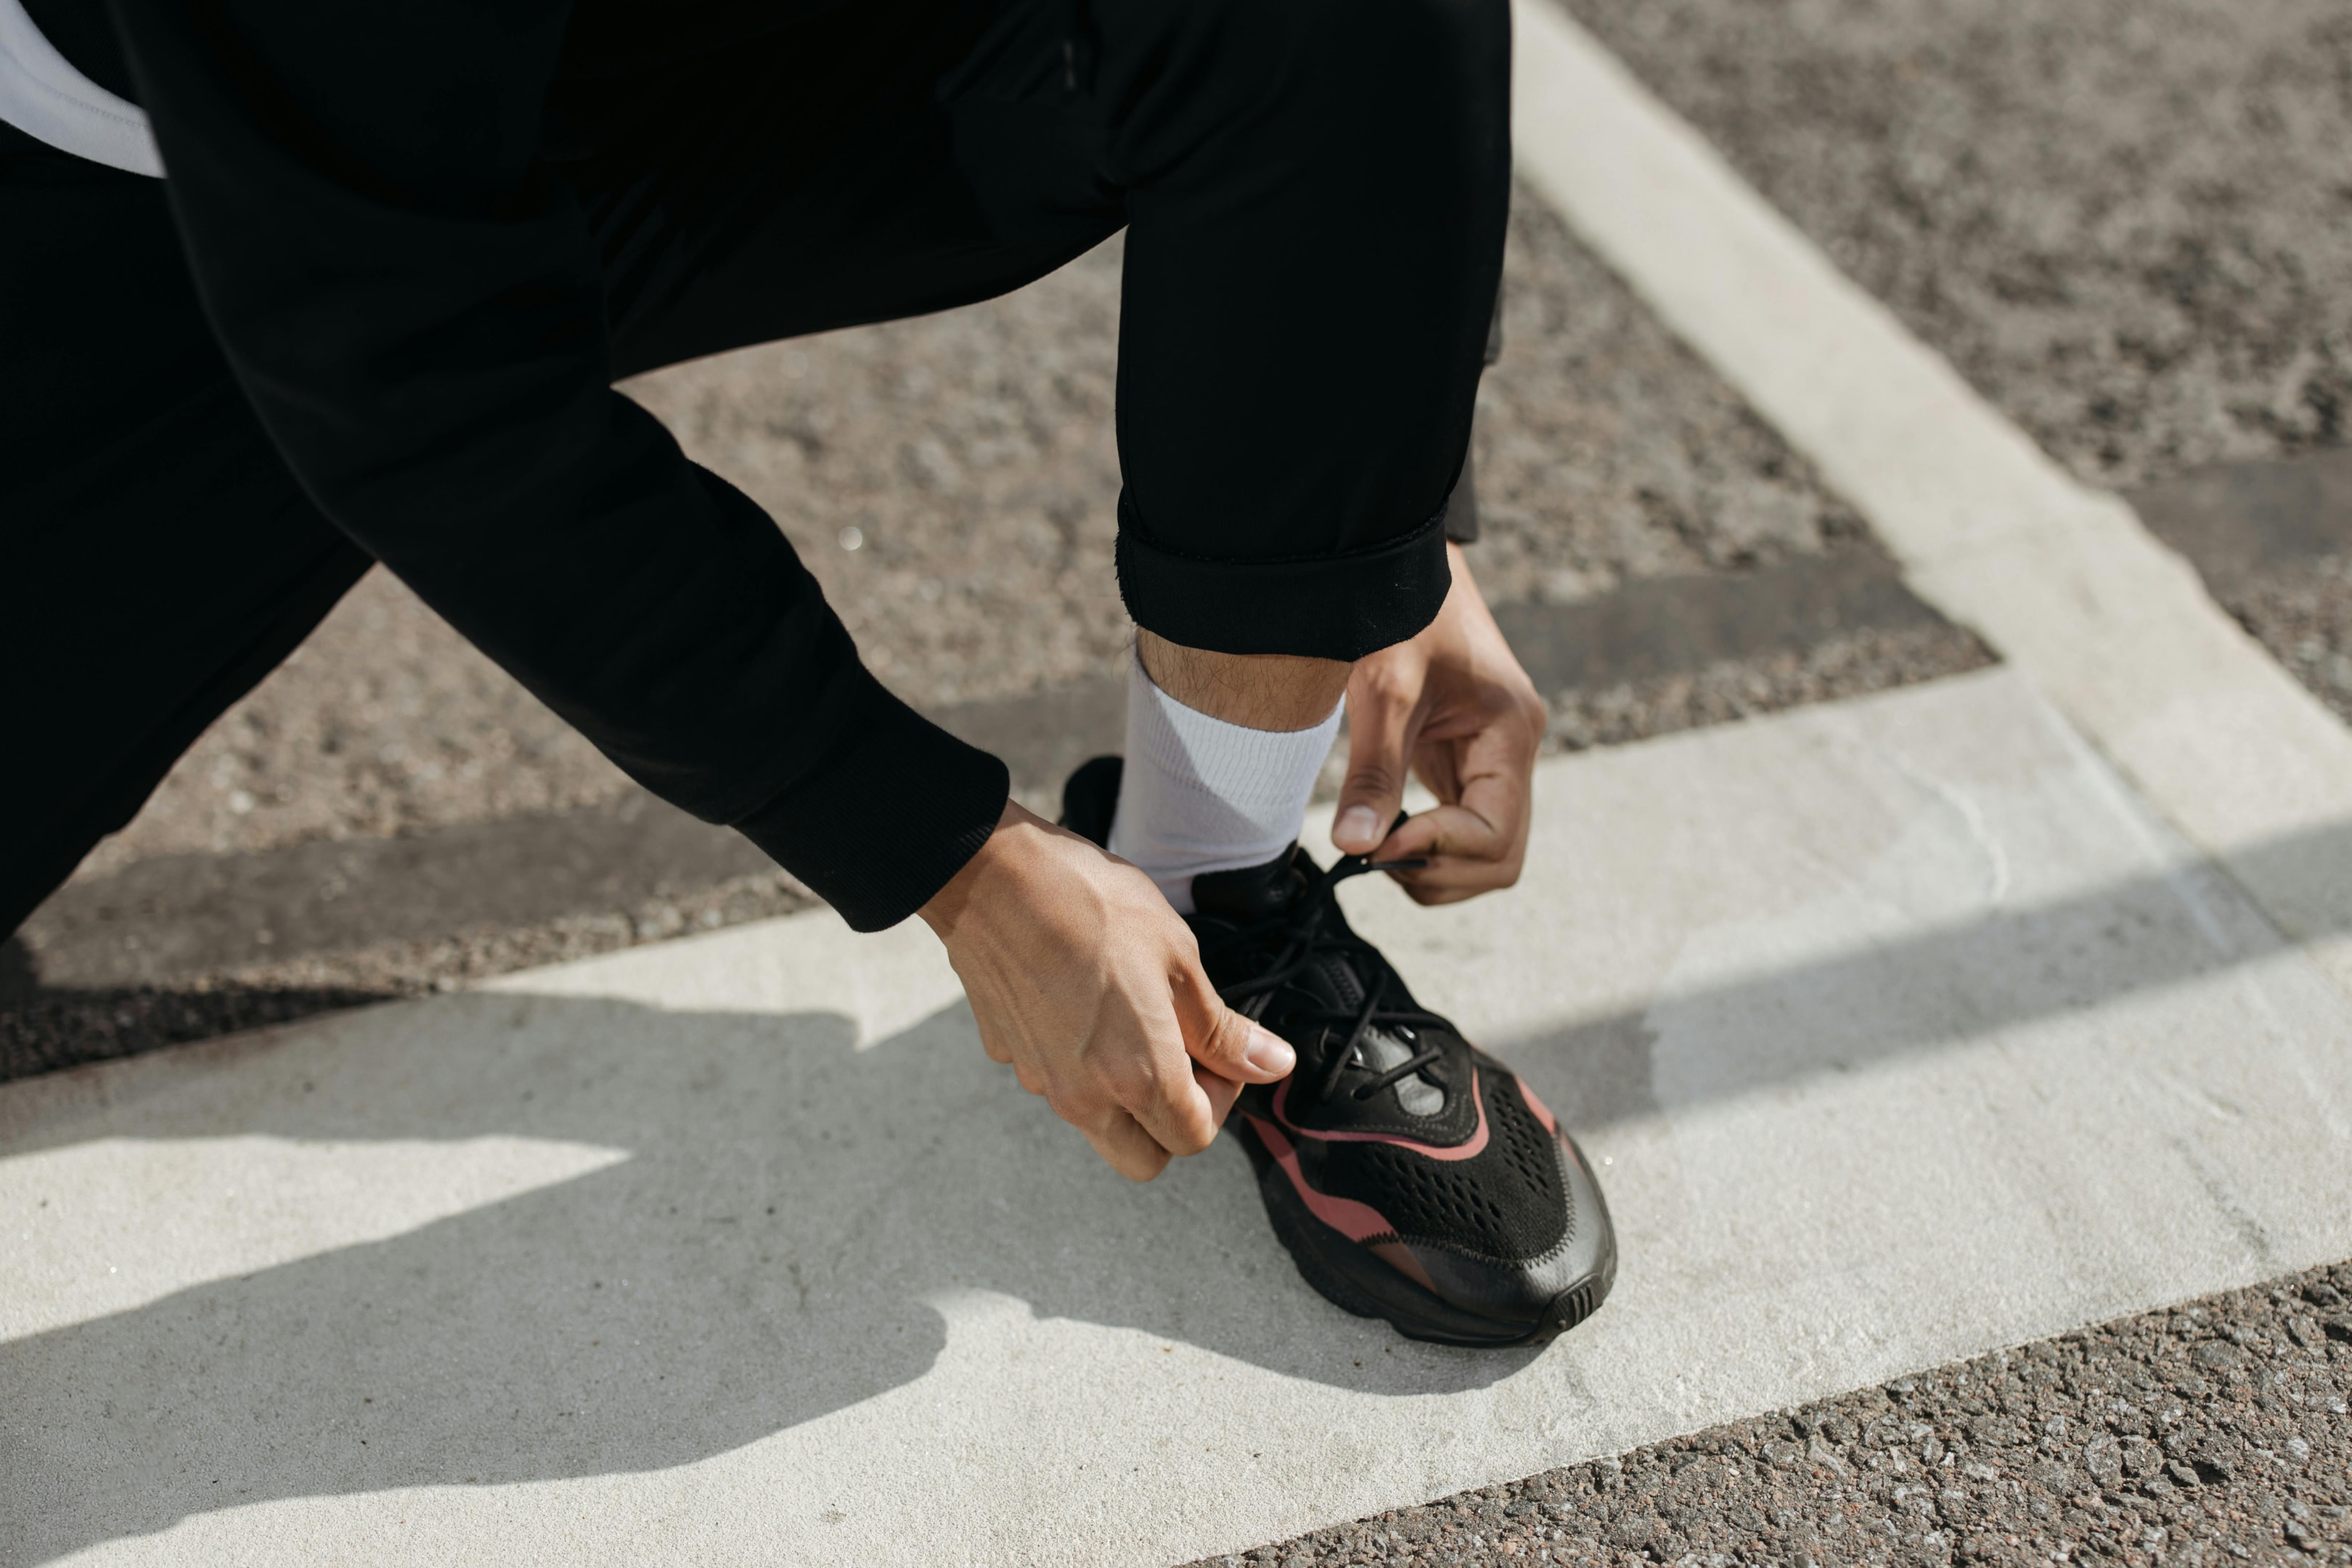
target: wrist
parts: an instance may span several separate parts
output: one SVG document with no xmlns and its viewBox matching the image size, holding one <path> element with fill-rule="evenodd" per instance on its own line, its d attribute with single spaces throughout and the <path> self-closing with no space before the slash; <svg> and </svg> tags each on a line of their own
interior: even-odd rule
<svg viewBox="0 0 2352 1568">
<path fill-rule="evenodd" d="M 943 942 L 949 941 L 984 882 L 991 879 L 1007 855 L 1013 852 L 1013 837 L 1029 826 L 1043 826 L 1042 820 L 1008 798 L 990 836 L 958 872 L 916 911 Z"/>
</svg>

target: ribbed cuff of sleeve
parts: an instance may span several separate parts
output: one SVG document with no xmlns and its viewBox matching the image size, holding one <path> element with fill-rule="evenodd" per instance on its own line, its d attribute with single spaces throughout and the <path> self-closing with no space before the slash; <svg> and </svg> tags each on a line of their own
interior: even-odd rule
<svg viewBox="0 0 2352 1568">
<path fill-rule="evenodd" d="M 861 670 L 856 710 L 837 734 L 830 757 L 804 779 L 731 825 L 831 904 L 856 931 L 887 930 L 918 910 L 969 861 L 996 827 L 1009 793 L 1009 773 L 1003 762 L 961 741 L 924 718 Z"/>
</svg>

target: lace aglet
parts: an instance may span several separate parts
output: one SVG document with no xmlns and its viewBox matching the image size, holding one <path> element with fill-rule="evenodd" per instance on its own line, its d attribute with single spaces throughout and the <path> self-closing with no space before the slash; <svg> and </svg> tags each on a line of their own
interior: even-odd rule
<svg viewBox="0 0 2352 1568">
<path fill-rule="evenodd" d="M 1405 858 L 1387 860 L 1366 862 L 1366 870 L 1383 871 L 1423 868 L 1429 865 L 1428 858 Z"/>
</svg>

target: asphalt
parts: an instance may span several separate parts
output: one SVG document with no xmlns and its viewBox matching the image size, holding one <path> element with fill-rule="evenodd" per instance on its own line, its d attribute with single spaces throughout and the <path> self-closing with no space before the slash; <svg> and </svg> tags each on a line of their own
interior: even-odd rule
<svg viewBox="0 0 2352 1568">
<path fill-rule="evenodd" d="M 641 377 L 625 389 L 670 424 L 687 448 L 761 501 L 809 563 L 878 673 L 919 707 L 945 710 L 1118 674 L 1129 634 L 1110 570 L 1118 481 L 1111 418 L 1120 245 L 1116 239 L 1024 291 L 963 310 L 746 350 Z M 1521 196 L 1506 259 L 1507 352 L 1482 393 L 1478 440 L 1483 521 L 1475 568 L 1495 602 L 1577 602 L 1633 580 L 1761 566 L 1864 542 L 1861 522 L 1536 201 Z M 320 838 L 380 837 L 605 805 L 630 793 L 625 777 L 381 572 L 363 582 L 293 659 L 200 740 L 135 822 L 90 858 L 86 877 L 162 854 L 261 852 Z"/>
<path fill-rule="evenodd" d="M 642 792 L 386 574 L 368 576 L 289 662 L 211 728 L 127 830 L 106 842 L 0 952 L 0 1078 L 51 1069 L 793 911 L 813 897 L 729 832 L 694 822 Z M 1979 639 L 1922 605 L 1853 511 L 1535 199 L 1521 194 L 1507 247 L 1506 352 L 1482 389 L 1477 439 L 1483 532 L 1473 567 L 1553 708 L 1552 751 L 1613 743 L 1959 673 L 1990 662 Z M 1026 291 L 965 310 L 720 355 L 629 383 L 692 451 L 771 508 L 887 681 L 949 726 L 1008 758 L 1022 799 L 1049 811 L 1071 766 L 1118 743 L 1126 626 L 1109 572 L 1117 479 L 1110 411 L 1119 245 L 1114 241 Z"/>
<path fill-rule="evenodd" d="M 162 853 L 89 866 L 0 948 L 0 1080 L 404 995 L 806 909 L 815 897 L 741 840 L 628 785 L 615 797 L 565 812 L 454 823 L 398 835 L 339 834 L 247 851 Z M 1991 658 L 1973 635 L 1937 616 L 1904 587 L 1893 562 L 1864 544 L 1745 571 L 1645 578 L 1586 601 L 1503 604 L 1497 618 L 1554 708 L 1547 751 L 1557 754 L 1981 668 Z M 1077 763 L 1121 743 L 1124 679 L 1103 676 L 931 710 L 945 725 L 1008 760 L 1018 794 L 1038 810 L 1054 811 L 1060 783 Z"/>
<path fill-rule="evenodd" d="M 1202 1560 L 1192 1568 L 1326 1568 L 1366 1564 L 1496 1568 L 1512 1563 L 1989 1563 L 2109 1561 L 2133 1564 L 2352 1563 L 2352 1265 L 2334 1265 L 2082 1329 L 1795 1407 L 1718 1426 L 1600 1460 L 1370 1517 L 1249 1552 Z"/>
<path fill-rule="evenodd" d="M 2352 25 L 2336 0 L 1850 0 L 1842 3 L 1723 6 L 1702 0 L 1569 0 L 1566 8 L 1712 142 L 1769 200 L 2049 451 L 2086 480 L 2116 489 L 2141 486 L 2198 466 L 2342 447 L 2352 411 L 2352 232 L 2341 148 L 2352 142 Z"/>
<path fill-rule="evenodd" d="M 1710 142 L 1759 193 L 2047 452 L 2087 484 L 2139 494 L 2210 474 L 2341 452 L 2352 436 L 2352 191 L 2339 150 L 2352 142 L 2352 24 L 2336 0 L 1853 0 L 1843 3 L 1727 6 L 1698 0 L 1568 0 L 1567 9 Z M 2216 595 L 2314 694 L 2346 712 L 2352 670 L 2352 517 L 2336 502 L 2326 545 L 2274 582 L 2216 585 Z"/>
<path fill-rule="evenodd" d="M 2329 451 L 2290 459 L 2223 464 L 2200 468 L 2129 495 L 2149 527 L 2194 563 L 2215 598 L 2287 669 L 2347 722 L 2352 722 L 2352 452 Z"/>
</svg>

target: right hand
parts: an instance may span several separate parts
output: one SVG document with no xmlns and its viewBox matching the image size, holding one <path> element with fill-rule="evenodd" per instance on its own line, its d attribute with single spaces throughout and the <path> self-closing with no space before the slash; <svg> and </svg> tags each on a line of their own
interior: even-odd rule
<svg viewBox="0 0 2352 1568">
<path fill-rule="evenodd" d="M 1175 1157 L 1208 1148 L 1244 1083 L 1276 1082 L 1293 1068 L 1296 1055 L 1286 1042 L 1225 1006 L 1204 973 L 1193 934 L 1146 875 L 1089 842 L 1009 802 L 994 831 L 975 857 L 919 912 L 942 940 L 971 1005 L 987 1054 L 1013 1067 L 1024 1088 L 1045 1098 L 1055 1113 L 1083 1131 L 1102 1159 L 1131 1180 L 1150 1181 Z"/>
</svg>

